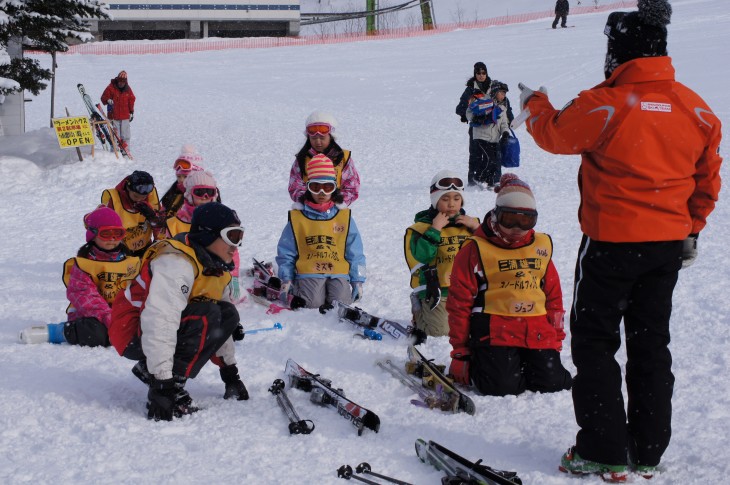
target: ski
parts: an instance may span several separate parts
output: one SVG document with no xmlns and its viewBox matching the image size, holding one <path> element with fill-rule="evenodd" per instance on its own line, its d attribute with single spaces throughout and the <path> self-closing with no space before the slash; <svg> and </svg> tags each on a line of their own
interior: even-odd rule
<svg viewBox="0 0 730 485">
<path fill-rule="evenodd" d="M 420 399 L 412 399 L 411 403 L 420 407 L 425 407 L 429 409 L 439 409 L 443 411 L 454 413 L 461 412 L 458 406 L 459 400 L 459 396 L 444 390 L 443 386 L 437 384 L 435 389 L 424 387 L 420 381 L 397 366 L 391 361 L 389 359 L 376 361 L 376 365 L 387 372 L 393 377 L 398 380 L 412 391 L 418 395 Z"/>
<path fill-rule="evenodd" d="M 380 419 L 375 413 L 357 404 L 345 397 L 344 391 L 332 387 L 331 381 L 309 372 L 291 359 L 286 361 L 285 373 L 289 380 L 289 386 L 310 393 L 310 401 L 323 406 L 329 406 L 337 410 L 340 415 L 352 423 L 357 428 L 359 437 L 365 428 L 378 432 L 380 425 Z"/>
<path fill-rule="evenodd" d="M 498 470 L 482 464 L 481 459 L 476 462 L 472 462 L 433 441 L 428 442 L 418 438 L 415 443 L 416 454 L 421 461 L 434 467 L 447 475 L 442 482 L 448 484 L 459 484 L 463 483 L 485 485 L 521 485 L 522 483 L 516 472 Z"/>
<path fill-rule="evenodd" d="M 92 122 L 104 121 L 104 118 L 97 111 L 93 104 L 93 102 L 88 94 L 87 94 L 83 85 L 84 84 L 77 84 L 77 88 L 89 113 L 89 117 Z M 96 134 L 104 150 L 113 151 L 111 137 L 105 126 L 96 124 L 94 126 Z"/>
<path fill-rule="evenodd" d="M 285 391 L 285 385 L 284 381 L 280 379 L 276 379 L 273 383 L 269 390 L 275 397 L 279 406 L 286 415 L 290 422 L 288 427 L 290 434 L 310 434 L 315 428 L 314 423 L 310 420 L 302 420 L 297 413 L 287 395 Z"/>
<path fill-rule="evenodd" d="M 336 300 L 332 302 L 340 320 L 347 321 L 361 327 L 376 329 L 380 329 L 394 339 L 405 339 L 410 338 L 413 333 L 413 326 L 405 326 L 395 321 L 373 316 L 358 307 L 352 306 Z"/>
<path fill-rule="evenodd" d="M 443 392 L 459 397 L 456 403 L 456 409 L 471 415 L 475 414 L 476 409 L 473 401 L 470 397 L 458 390 L 452 380 L 444 375 L 444 367 L 436 365 L 432 361 L 425 358 L 415 346 L 410 345 L 407 350 L 409 361 L 406 368 L 408 372 L 422 378 L 424 386 L 435 388 L 442 385 Z"/>
<path fill-rule="evenodd" d="M 120 137 L 117 131 L 114 127 L 110 119 L 106 115 L 101 104 L 99 102 L 96 106 L 102 117 L 107 121 L 108 121 L 111 128 L 111 133 L 115 140 L 119 149 L 123 156 L 129 159 L 134 160 L 130 152 L 127 142 Z"/>
<path fill-rule="evenodd" d="M 267 314 L 277 314 L 284 310 L 294 310 L 305 306 L 305 302 L 301 297 L 295 296 L 281 290 L 281 280 L 274 275 L 273 269 L 271 263 L 261 262 L 252 257 L 253 267 L 247 271 L 247 274 L 254 277 L 253 288 L 247 289 L 255 302 L 267 307 Z"/>
</svg>

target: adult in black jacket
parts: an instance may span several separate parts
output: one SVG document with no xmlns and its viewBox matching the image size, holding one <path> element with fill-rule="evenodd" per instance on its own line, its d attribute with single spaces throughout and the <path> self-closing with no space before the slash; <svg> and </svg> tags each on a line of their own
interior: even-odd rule
<svg viewBox="0 0 730 485">
<path fill-rule="evenodd" d="M 569 10 L 569 4 L 568 0 L 557 0 L 555 7 L 555 19 L 552 25 L 553 30 L 557 27 L 558 21 L 561 20 L 561 27 L 566 29 L 567 17 Z"/>
<path fill-rule="evenodd" d="M 474 63 L 474 74 L 466 83 L 466 87 L 455 110 L 456 114 L 460 116 L 461 122 L 468 123 L 466 115 L 469 100 L 476 91 L 489 95 L 491 82 L 485 63 L 481 62 Z M 477 166 L 475 160 L 479 159 L 479 145 L 474 143 L 472 129 L 470 126 L 469 131 L 469 148 L 470 156 L 469 160 L 468 181 L 469 186 L 477 185 L 474 175 L 477 171 Z M 508 121 L 511 123 L 514 117 L 511 108 L 509 100 L 505 97 L 505 101 L 507 108 L 507 113 Z"/>
</svg>

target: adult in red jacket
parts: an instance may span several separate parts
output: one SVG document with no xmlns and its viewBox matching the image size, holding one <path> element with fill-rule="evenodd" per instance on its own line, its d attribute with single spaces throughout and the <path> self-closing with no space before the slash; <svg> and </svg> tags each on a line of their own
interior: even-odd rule
<svg viewBox="0 0 730 485">
<path fill-rule="evenodd" d="M 641 475 L 652 476 L 671 438 L 671 402 L 674 380 L 669 349 L 672 296 L 680 268 L 689 266 L 697 256 L 696 240 L 717 200 L 719 189 L 721 122 L 698 95 L 674 79 L 674 70 L 666 49 L 667 26 L 672 8 L 665 0 L 639 0 L 639 11 L 610 13 L 604 32 L 609 37 L 605 66 L 606 82 L 581 93 L 560 111 L 554 109 L 544 91 L 534 92 L 522 85 L 521 106 L 530 112 L 526 127 L 540 147 L 554 154 L 581 154 L 579 217 L 583 234 L 575 274 L 574 300 L 570 318 L 572 358 L 577 370 L 572 392 L 578 429 L 576 445 L 563 456 L 560 469 L 576 473 L 596 473 L 613 480 L 625 480 L 629 462 Z M 614 357 L 621 344 L 620 324 L 623 318 L 626 335 L 628 414 L 625 410 L 621 387 L 621 368 Z"/>
<path fill-rule="evenodd" d="M 536 203 L 529 186 L 513 174 L 504 174 L 501 179 L 495 208 L 486 214 L 484 222 L 464 244 L 457 254 L 454 262 L 447 304 L 452 363 L 449 371 L 457 381 L 467 385 L 473 383 L 480 392 L 490 395 L 516 395 L 528 390 L 538 392 L 554 392 L 570 389 L 572 378 L 559 359 L 564 337 L 562 293 L 559 277 L 552 260 L 552 242 L 549 235 L 535 232 L 533 228 L 537 221 Z"/>
<path fill-rule="evenodd" d="M 122 140 L 129 144 L 131 137 L 131 133 L 130 124 L 134 116 L 134 106 L 136 98 L 129 84 L 126 71 L 121 71 L 116 78 L 112 79 L 102 94 L 101 99 L 102 103 L 107 105 L 108 116 L 117 132 Z"/>
</svg>

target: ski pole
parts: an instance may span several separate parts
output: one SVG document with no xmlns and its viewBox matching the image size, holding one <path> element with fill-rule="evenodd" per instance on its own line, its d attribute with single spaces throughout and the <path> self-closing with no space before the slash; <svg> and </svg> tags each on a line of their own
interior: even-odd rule
<svg viewBox="0 0 730 485">
<path fill-rule="evenodd" d="M 381 485 L 377 482 L 373 481 L 353 475 L 353 469 L 348 465 L 342 465 L 337 471 L 338 477 L 342 478 L 346 480 L 354 479 L 370 485 Z"/>
<path fill-rule="evenodd" d="M 315 428 L 314 423 L 310 420 L 302 420 L 298 415 L 287 395 L 284 390 L 285 385 L 284 381 L 280 379 L 276 379 L 273 383 L 269 390 L 275 397 L 279 406 L 283 410 L 290 422 L 288 427 L 290 434 L 310 434 Z"/>
<path fill-rule="evenodd" d="M 410 483 L 377 473 L 371 472 L 371 466 L 367 462 L 363 462 L 356 467 L 356 472 L 359 473 L 372 475 L 374 477 L 382 479 L 387 481 L 393 483 L 400 485 L 412 485 Z"/>
<path fill-rule="evenodd" d="M 283 329 L 283 325 L 281 323 L 277 322 L 271 327 L 268 327 L 255 329 L 247 330 L 246 329 L 245 334 L 254 334 L 259 332 L 275 330 L 281 330 Z"/>
</svg>

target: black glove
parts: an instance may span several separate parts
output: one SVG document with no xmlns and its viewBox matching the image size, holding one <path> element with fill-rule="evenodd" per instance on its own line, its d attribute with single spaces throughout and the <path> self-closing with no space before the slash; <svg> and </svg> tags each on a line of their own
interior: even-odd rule
<svg viewBox="0 0 730 485">
<path fill-rule="evenodd" d="M 683 241 L 682 258 L 682 269 L 686 268 L 692 265 L 696 258 L 698 253 L 697 248 L 697 244 L 698 234 L 691 234 Z"/>
<path fill-rule="evenodd" d="M 467 123 L 469 122 L 465 115 L 461 115 L 461 118 L 460 119 L 462 123 Z"/>
<path fill-rule="evenodd" d="M 238 400 L 249 400 L 249 395 L 247 390 L 239 376 L 237 366 L 235 364 L 220 368 L 220 372 L 221 378 L 225 385 L 224 399 L 236 398 Z"/>
<path fill-rule="evenodd" d="M 245 336 L 245 332 L 243 326 L 239 323 L 234 331 L 232 335 L 232 339 L 235 341 L 239 341 L 243 340 Z"/>
<path fill-rule="evenodd" d="M 426 281 L 426 296 L 425 300 L 429 305 L 430 309 L 433 310 L 439 305 L 441 297 L 441 290 L 436 266 L 428 266 L 423 271 Z"/>
<path fill-rule="evenodd" d="M 501 142 L 506 142 L 510 137 L 510 133 L 508 132 L 504 132 L 501 137 Z"/>
<path fill-rule="evenodd" d="M 149 387 L 147 408 L 148 406 L 148 419 L 172 421 L 173 415 L 173 409 L 178 390 L 173 378 L 160 380 L 153 377 L 150 382 Z"/>
<path fill-rule="evenodd" d="M 143 202 L 137 202 L 133 207 L 140 213 L 145 217 L 152 227 L 159 227 L 164 224 L 165 220 L 164 211 L 158 214 L 147 202 L 141 201 Z"/>
<path fill-rule="evenodd" d="M 131 123 L 132 122 L 134 117 L 134 113 L 133 112 L 131 113 L 130 114 L 129 122 Z"/>
<path fill-rule="evenodd" d="M 487 119 L 486 115 L 476 115 L 478 116 L 473 116 L 471 122 L 475 124 L 480 125 L 485 123 Z"/>
<path fill-rule="evenodd" d="M 143 202 L 138 202 L 133 205 L 133 208 L 143 215 L 148 220 L 156 219 L 157 215 L 154 209 L 146 202 L 142 201 Z"/>
</svg>

